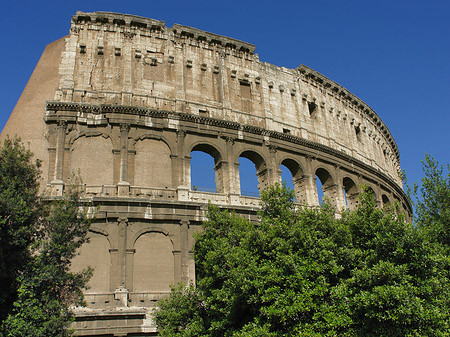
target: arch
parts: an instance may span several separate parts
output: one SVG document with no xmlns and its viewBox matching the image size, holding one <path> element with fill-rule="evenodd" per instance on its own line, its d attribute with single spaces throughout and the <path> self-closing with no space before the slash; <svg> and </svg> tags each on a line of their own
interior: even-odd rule
<svg viewBox="0 0 450 337">
<path fill-rule="evenodd" d="M 168 188 L 172 187 L 172 162 L 170 149 L 165 142 L 152 138 L 144 138 L 137 141 L 134 147 L 136 151 L 134 163 L 134 185 L 137 186 L 153 187 L 158 188 Z"/>
<path fill-rule="evenodd" d="M 304 173 L 304 172 L 301 166 L 296 160 L 290 158 L 286 158 L 281 161 L 280 165 L 283 165 L 288 168 L 292 175 L 293 179 L 298 179 L 303 177 Z"/>
<path fill-rule="evenodd" d="M 306 194 L 306 188 L 304 178 L 304 172 L 301 166 L 297 161 L 290 158 L 286 158 L 281 161 L 280 167 L 284 166 L 288 169 L 291 174 L 292 178 L 292 182 L 295 195 L 295 201 L 299 203 L 307 203 Z"/>
<path fill-rule="evenodd" d="M 68 140 L 67 142 L 70 147 L 74 144 L 75 141 L 82 137 L 88 137 L 86 138 L 92 137 L 96 137 L 100 136 L 111 141 L 113 148 L 118 148 L 118 143 L 116 139 L 109 134 L 99 131 L 79 131 L 77 132 L 73 132 L 69 133 Z"/>
<path fill-rule="evenodd" d="M 169 237 L 161 232 L 149 231 L 141 234 L 134 243 L 133 268 L 133 292 L 158 292 L 170 290 L 170 285 L 175 281 L 175 272 L 174 249 L 173 244 Z"/>
<path fill-rule="evenodd" d="M 321 188 L 323 192 L 323 196 L 324 198 L 328 198 L 332 204 L 332 205 L 336 205 L 337 194 L 336 187 L 334 180 L 332 176 L 329 172 L 329 171 L 322 167 L 320 167 L 316 169 L 315 173 L 316 179 L 318 178 L 322 186 Z M 321 203 L 319 190 L 317 189 L 318 202 Z"/>
<path fill-rule="evenodd" d="M 190 168 L 190 184 L 192 189 L 206 192 L 223 193 L 224 191 L 224 169 L 222 161 L 222 155 L 216 147 L 208 143 L 202 142 L 198 142 L 191 147 L 190 155 L 191 153 Z M 207 168 L 209 159 L 212 159 L 210 163 L 211 168 Z M 199 154 L 192 154 L 196 152 Z M 203 156 L 199 153 L 205 154 Z"/>
<path fill-rule="evenodd" d="M 389 197 L 385 194 L 382 194 L 382 201 L 383 207 L 389 207 L 391 204 Z"/>
<path fill-rule="evenodd" d="M 71 170 L 76 174 L 80 174 L 83 184 L 92 186 L 113 185 L 113 172 L 114 168 L 113 153 L 113 145 L 110 137 L 104 137 L 102 133 L 89 136 L 81 136 L 76 138 L 71 146 L 70 161 Z"/>
<path fill-rule="evenodd" d="M 375 200 L 376 200 L 376 195 L 375 191 L 372 187 L 367 185 L 366 188 L 366 190 L 367 192 L 372 194 L 373 195 Z"/>
<path fill-rule="evenodd" d="M 248 159 L 253 162 L 258 173 L 265 169 L 266 169 L 266 160 L 257 152 L 253 150 L 244 150 L 239 154 L 238 158 L 242 157 Z"/>
<path fill-rule="evenodd" d="M 194 151 L 198 151 L 203 152 L 208 154 L 214 158 L 214 163 L 217 164 L 222 160 L 223 156 L 221 152 L 216 146 L 207 142 L 203 141 L 200 141 L 193 143 L 189 152 L 190 153 Z"/>
<path fill-rule="evenodd" d="M 348 208 L 352 210 L 355 209 L 358 203 L 358 197 L 359 191 L 357 186 L 354 182 L 350 177 L 344 177 L 342 182 L 344 191 L 345 201 Z"/>
<path fill-rule="evenodd" d="M 256 172 L 257 182 L 258 182 L 256 187 L 258 192 L 254 193 L 251 186 L 247 185 L 243 185 L 243 182 L 247 183 L 253 180 L 249 172 L 244 172 L 241 166 L 239 168 L 239 175 L 241 195 L 255 196 L 259 195 L 259 192 L 270 184 L 267 168 L 266 162 L 262 156 L 258 153 L 252 150 L 243 150 L 238 157 L 238 163 L 240 158 L 244 158 L 252 162 L 255 168 Z"/>
<path fill-rule="evenodd" d="M 109 236 L 109 234 L 106 230 L 96 227 L 92 225 L 91 225 L 88 231 L 89 232 L 90 232 L 105 236 L 110 244 L 111 244 Z"/>
<path fill-rule="evenodd" d="M 160 141 L 164 143 L 170 149 L 170 153 L 172 154 L 176 153 L 176 151 L 174 145 L 165 137 L 161 135 L 156 135 L 152 133 L 145 133 L 133 139 L 132 140 L 130 146 L 134 148 L 136 144 L 140 141 L 147 139 L 151 139 Z"/>
<path fill-rule="evenodd" d="M 173 245 L 173 242 L 169 234 L 169 231 L 161 227 L 155 226 L 150 226 L 140 230 L 133 236 L 131 240 L 132 246 L 134 246 L 136 242 L 139 238 L 142 235 L 146 233 L 157 232 L 155 233 L 160 233 L 166 236 L 168 236 L 172 243 Z"/>
</svg>

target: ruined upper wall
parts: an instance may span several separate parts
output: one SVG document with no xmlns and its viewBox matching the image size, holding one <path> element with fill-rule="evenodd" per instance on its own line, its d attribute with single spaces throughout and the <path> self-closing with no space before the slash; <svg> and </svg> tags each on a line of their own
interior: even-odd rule
<svg viewBox="0 0 450 337">
<path fill-rule="evenodd" d="M 386 126 L 372 109 L 346 89 L 317 72 L 303 65 L 295 70 L 260 62 L 253 45 L 237 40 L 176 24 L 171 28 L 166 27 L 164 22 L 132 15 L 103 12 L 87 13 L 78 12 L 73 16 L 70 36 L 66 40 L 66 46 L 60 67 L 61 82 L 54 96 L 56 101 L 95 104 L 132 105 L 218 118 L 286 133 L 322 144 L 343 152 L 385 173 L 400 185 L 399 172 L 399 152 L 394 140 Z"/>
</svg>

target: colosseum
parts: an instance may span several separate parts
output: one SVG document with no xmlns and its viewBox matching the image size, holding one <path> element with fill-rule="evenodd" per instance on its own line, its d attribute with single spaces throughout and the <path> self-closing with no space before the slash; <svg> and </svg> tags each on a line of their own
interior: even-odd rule
<svg viewBox="0 0 450 337">
<path fill-rule="evenodd" d="M 177 24 L 170 28 L 162 21 L 131 15 L 102 12 L 86 13 L 78 12 L 72 18 L 70 34 L 47 46 L 1 135 L 18 134 L 42 162 L 43 187 L 53 196 L 61 196 L 73 172 L 81 174 L 83 195 L 96 207 L 96 216 L 89 233 L 90 240 L 73 263 L 74 271 L 90 265 L 95 271 L 85 295 L 88 307 L 76 309 L 75 327 L 79 336 L 149 336 L 158 334 L 150 315 L 155 303 L 169 293 L 169 284 L 194 281 L 193 234 L 199 230 L 208 201 L 254 219 L 259 206 L 259 198 L 241 193 L 239 158 L 249 159 L 254 164 L 259 189 L 281 180 L 281 166 L 286 167 L 291 174 L 297 203 L 314 206 L 319 204 L 317 181 L 321 183 L 323 194 L 340 210 L 355 207 L 359 188 L 364 184 L 372 190 L 380 207 L 397 201 L 411 215 L 411 206 L 402 188 L 398 148 L 388 128 L 370 107 L 343 87 L 307 66 L 289 69 L 260 61 L 252 44 Z M 204 152 L 214 159 L 215 191 L 205 191 L 191 185 L 191 152 Z"/>
</svg>

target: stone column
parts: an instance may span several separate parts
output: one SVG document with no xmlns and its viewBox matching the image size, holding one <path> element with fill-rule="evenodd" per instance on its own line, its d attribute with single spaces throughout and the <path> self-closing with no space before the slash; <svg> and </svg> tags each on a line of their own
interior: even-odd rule
<svg viewBox="0 0 450 337">
<path fill-rule="evenodd" d="M 115 299 L 118 303 L 117 304 L 124 307 L 128 306 L 128 296 L 129 292 L 126 286 L 126 273 L 127 269 L 126 266 L 127 249 L 126 251 L 127 234 L 128 218 L 118 218 L 118 264 L 119 280 L 119 284 L 118 288 L 114 291 Z"/>
<path fill-rule="evenodd" d="M 382 192 L 381 187 L 379 183 L 377 183 L 376 188 L 376 192 L 375 190 L 376 196 L 375 195 L 376 199 L 377 206 L 381 208 L 383 205 L 382 196 Z"/>
<path fill-rule="evenodd" d="M 309 192 L 307 191 L 308 181 L 310 178 L 310 176 L 304 175 L 302 177 L 298 178 L 294 178 L 293 181 L 295 192 L 296 203 L 301 204 L 308 204 L 308 194 Z"/>
<path fill-rule="evenodd" d="M 184 151 L 184 141 L 187 133 L 183 130 L 177 130 L 177 139 L 178 161 L 178 185 L 177 189 L 178 195 L 178 200 L 185 201 L 189 200 L 190 180 L 190 174 L 189 170 L 190 156 L 185 156 Z"/>
<path fill-rule="evenodd" d="M 64 187 L 63 176 L 64 155 L 66 127 L 67 127 L 66 121 L 59 120 L 56 129 L 56 144 L 55 163 L 54 178 L 51 183 L 53 186 L 53 193 L 58 196 L 62 196 Z"/>
<path fill-rule="evenodd" d="M 118 196 L 129 196 L 130 189 L 130 185 L 128 179 L 128 137 L 130 126 L 124 123 L 120 125 L 120 179 L 118 185 Z"/>
<path fill-rule="evenodd" d="M 181 220 L 180 223 L 180 237 L 181 259 L 181 282 L 187 285 L 189 282 L 189 228 L 190 222 L 187 220 Z"/>
<path fill-rule="evenodd" d="M 123 46 L 123 85 L 122 98 L 121 105 L 131 105 L 133 88 L 133 79 L 132 62 L 134 62 L 134 56 L 132 50 L 133 39 L 135 35 L 132 33 L 123 33 L 124 38 L 122 46 Z"/>
<path fill-rule="evenodd" d="M 335 199 L 336 206 L 336 210 L 339 214 L 341 212 L 343 208 L 347 208 L 344 191 L 343 180 L 340 167 L 339 166 L 335 166 L 336 176 L 335 174 L 336 180 L 336 201 Z"/>
<path fill-rule="evenodd" d="M 305 195 L 307 204 L 311 206 L 319 206 L 317 190 L 316 189 L 315 172 L 313 172 L 312 165 L 313 158 L 308 156 L 306 159 L 306 163 L 305 170 L 306 173 L 303 178 L 303 185 L 305 189 Z"/>
<path fill-rule="evenodd" d="M 277 182 L 281 183 L 281 171 L 279 167 L 277 167 L 276 155 L 277 151 L 277 146 L 269 144 L 268 146 L 270 155 L 268 166 L 268 184 L 272 185 L 276 183 Z"/>
<path fill-rule="evenodd" d="M 223 137 L 226 143 L 226 165 L 223 169 L 224 175 L 224 192 L 228 194 L 228 202 L 233 205 L 237 205 L 240 204 L 240 188 L 238 184 L 239 180 L 239 163 L 235 163 L 234 158 L 234 149 L 233 149 L 235 142 L 234 137 Z"/>
</svg>

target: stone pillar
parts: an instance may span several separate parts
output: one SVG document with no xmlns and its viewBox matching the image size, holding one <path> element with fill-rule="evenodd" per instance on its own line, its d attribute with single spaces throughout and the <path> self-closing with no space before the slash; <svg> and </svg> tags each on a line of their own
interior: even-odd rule
<svg viewBox="0 0 450 337">
<path fill-rule="evenodd" d="M 281 171 L 279 167 L 277 167 L 277 159 L 276 155 L 277 151 L 277 146 L 273 145 L 268 145 L 270 156 L 268 166 L 268 181 L 271 186 L 277 182 L 281 183 Z"/>
<path fill-rule="evenodd" d="M 216 193 L 222 193 L 227 194 L 229 193 L 228 172 L 228 162 L 225 160 L 220 160 L 214 167 L 215 175 Z"/>
<path fill-rule="evenodd" d="M 134 56 L 132 52 L 132 44 L 134 36 L 133 34 L 123 34 L 124 38 L 122 46 L 123 46 L 123 78 L 123 87 L 121 105 L 131 105 L 133 88 L 133 79 L 132 62 L 134 62 Z"/>
<path fill-rule="evenodd" d="M 335 202 L 336 206 L 336 210 L 339 214 L 341 212 L 343 208 L 347 208 L 344 191 L 343 180 L 340 168 L 341 167 L 337 166 L 335 167 L 336 175 L 335 173 L 336 181 L 336 198 Z"/>
<path fill-rule="evenodd" d="M 304 175 L 302 177 L 295 179 L 294 177 L 293 181 L 295 192 L 296 203 L 304 205 L 308 205 L 308 194 L 307 187 L 309 182 L 310 176 Z"/>
<path fill-rule="evenodd" d="M 120 125 L 120 179 L 118 185 L 118 196 L 129 196 L 130 189 L 130 185 L 128 179 L 128 137 L 130 126 L 124 123 Z"/>
<path fill-rule="evenodd" d="M 64 187 L 63 176 L 64 155 L 66 127 L 67 125 L 65 121 L 59 120 L 56 130 L 56 144 L 55 165 L 54 178 L 51 183 L 53 186 L 53 193 L 58 196 L 62 196 Z"/>
<path fill-rule="evenodd" d="M 305 191 L 306 203 L 311 206 L 318 206 L 319 204 L 318 200 L 318 196 L 316 188 L 315 173 L 312 168 L 312 162 L 313 158 L 308 156 L 306 159 L 305 171 L 306 173 L 303 177 L 303 185 L 305 189 Z"/>
<path fill-rule="evenodd" d="M 178 200 L 182 201 L 186 201 L 189 199 L 190 181 L 190 171 L 189 173 L 190 156 L 185 156 L 184 151 L 184 141 L 187 133 L 183 130 L 177 130 L 177 140 L 178 162 L 178 185 L 177 190 L 178 196 Z"/>
<path fill-rule="evenodd" d="M 376 194 L 375 199 L 376 197 L 376 202 L 378 207 L 383 207 L 382 194 L 382 192 L 381 187 L 379 183 L 377 183 L 375 192 Z"/>
<path fill-rule="evenodd" d="M 118 221 L 118 251 L 119 273 L 120 277 L 119 278 L 119 287 L 126 287 L 126 252 L 127 254 L 126 248 L 127 234 L 128 218 L 119 218 Z"/>
<path fill-rule="evenodd" d="M 190 222 L 187 220 L 181 220 L 180 223 L 180 238 L 181 260 L 181 282 L 187 285 L 189 282 L 189 228 Z"/>
<path fill-rule="evenodd" d="M 128 298 L 129 292 L 127 288 L 126 281 L 126 276 L 127 266 L 126 262 L 127 254 L 126 246 L 127 238 L 127 234 L 128 218 L 118 218 L 118 260 L 119 284 L 118 288 L 114 291 L 115 299 L 118 303 L 117 304 L 124 307 L 128 306 Z"/>
<path fill-rule="evenodd" d="M 223 169 L 224 188 L 224 192 L 228 194 L 228 202 L 233 205 L 237 205 L 240 204 L 240 196 L 239 175 L 239 163 L 235 163 L 234 154 L 234 149 L 233 149 L 235 142 L 234 137 L 223 137 L 226 143 L 226 165 Z"/>
</svg>

